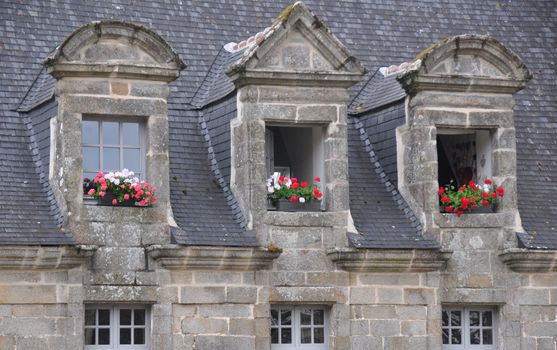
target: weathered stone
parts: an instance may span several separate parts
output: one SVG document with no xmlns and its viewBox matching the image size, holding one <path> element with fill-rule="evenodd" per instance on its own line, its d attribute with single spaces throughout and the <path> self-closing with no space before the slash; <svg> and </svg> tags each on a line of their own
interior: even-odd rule
<svg viewBox="0 0 557 350">
<path fill-rule="evenodd" d="M 111 85 L 111 93 L 117 95 L 128 95 L 129 93 L 129 87 L 127 83 L 121 82 L 111 82 L 110 87 Z"/>
<path fill-rule="evenodd" d="M 205 287 L 189 286 L 187 287 L 181 287 L 181 303 L 186 304 L 194 304 L 217 303 L 225 303 L 225 287 Z"/>
</svg>

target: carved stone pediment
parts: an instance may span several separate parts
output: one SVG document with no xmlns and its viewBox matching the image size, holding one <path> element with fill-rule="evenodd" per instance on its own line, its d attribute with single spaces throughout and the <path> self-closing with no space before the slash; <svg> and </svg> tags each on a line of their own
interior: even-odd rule
<svg viewBox="0 0 557 350">
<path fill-rule="evenodd" d="M 227 73 L 237 85 L 243 85 L 247 81 L 271 79 L 276 83 L 305 85 L 313 85 L 312 81 L 319 81 L 319 85 L 334 85 L 349 86 L 359 81 L 366 70 L 348 51 L 344 46 L 316 16 L 301 2 L 297 2 L 284 10 L 269 28 L 255 36 L 245 47 L 239 48 L 245 51 L 241 58 L 227 69 Z"/>
<path fill-rule="evenodd" d="M 185 66 L 178 56 L 160 36 L 143 26 L 120 21 L 104 21 L 90 23 L 77 29 L 53 52 L 45 59 L 45 65 L 50 73 L 55 77 L 105 75 L 125 77 L 135 77 L 170 81 L 178 77 L 179 73 Z"/>
</svg>

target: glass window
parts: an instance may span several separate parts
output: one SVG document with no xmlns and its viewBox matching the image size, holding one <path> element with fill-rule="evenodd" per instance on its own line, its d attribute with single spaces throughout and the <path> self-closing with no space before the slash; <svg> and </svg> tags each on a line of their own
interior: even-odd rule
<svg viewBox="0 0 557 350">
<path fill-rule="evenodd" d="M 82 123 L 82 143 L 83 169 L 84 177 L 92 179 L 98 171 L 106 172 L 120 170 L 126 168 L 136 173 L 139 178 L 144 177 L 145 167 L 144 155 L 145 149 L 143 135 L 143 125 L 140 121 L 99 119 L 85 118 Z"/>
<path fill-rule="evenodd" d="M 442 312 L 442 341 L 444 350 L 455 349 L 466 349 L 489 350 L 496 349 L 495 336 L 495 314 L 494 309 L 477 307 L 468 307 L 466 308 L 444 308 Z"/>
<path fill-rule="evenodd" d="M 86 306 L 85 313 L 84 338 L 85 349 L 91 350 L 98 349 L 114 349 L 145 350 L 149 349 L 148 343 L 149 335 L 149 309 L 144 306 L 139 306 L 131 305 L 101 306 Z"/>
<path fill-rule="evenodd" d="M 327 349 L 327 316 L 326 309 L 322 306 L 310 306 L 304 305 L 296 306 L 288 305 L 280 306 L 276 305 L 271 308 L 271 349 L 275 350 L 302 349 Z"/>
</svg>

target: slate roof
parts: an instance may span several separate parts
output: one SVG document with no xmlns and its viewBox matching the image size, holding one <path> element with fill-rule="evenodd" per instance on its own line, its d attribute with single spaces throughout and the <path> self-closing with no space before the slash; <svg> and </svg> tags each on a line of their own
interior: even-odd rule
<svg viewBox="0 0 557 350">
<path fill-rule="evenodd" d="M 200 89 L 211 67 L 223 45 L 252 35 L 264 29 L 289 2 L 264 2 L 253 0 L 220 0 L 169 2 L 120 0 L 88 2 L 61 0 L 55 2 L 24 1 L 20 2 L 0 2 L 0 163 L 3 176 L 0 181 L 0 243 L 41 242 L 47 236 L 52 243 L 64 244 L 72 238 L 58 229 L 60 217 L 45 182 L 43 156 L 44 130 L 38 130 L 53 107 L 46 102 L 49 90 L 35 86 L 29 91 L 35 80 L 47 88 L 48 80 L 40 80 L 41 61 L 77 27 L 94 20 L 119 19 L 146 25 L 164 38 L 189 66 L 172 85 L 169 105 L 172 201 L 177 222 L 184 227 L 196 227 L 188 238 L 175 232 L 176 241 L 200 243 L 197 239 L 215 232 L 204 244 L 254 244 L 226 193 L 210 157 L 213 153 L 221 175 L 226 184 L 226 158 L 214 146 L 223 144 L 226 137 L 203 106 L 228 109 L 226 119 L 234 113 L 225 102 L 229 87 L 223 79 L 212 80 L 205 95 Z M 522 223 L 528 234 L 520 236 L 524 245 L 536 248 L 557 248 L 557 199 L 552 194 L 557 192 L 557 90 L 554 83 L 557 78 L 557 8 L 552 0 L 543 0 L 527 3 L 490 0 L 410 0 L 400 3 L 381 0 L 349 1 L 309 1 L 304 2 L 331 30 L 356 58 L 372 72 L 379 67 L 410 60 L 423 49 L 451 35 L 474 33 L 493 36 L 520 56 L 534 75 L 527 88 L 517 95 L 516 114 L 519 205 Z M 378 136 L 372 122 L 391 113 L 391 123 L 395 123 L 394 111 L 378 111 L 384 103 L 377 103 L 378 94 L 358 93 L 364 85 L 374 87 L 370 77 L 351 90 L 353 96 L 359 95 L 350 107 L 364 106 L 358 113 L 369 112 L 369 116 L 360 115 L 352 125 L 350 144 L 361 151 L 350 150 L 351 171 L 364 173 L 377 171 L 363 139 L 354 138 L 353 132 L 363 129 L 356 122 L 362 124 L 386 174 L 392 179 L 395 171 L 388 162 L 389 140 L 373 141 Z M 23 113 L 31 106 L 40 108 L 40 115 L 14 112 L 19 107 Z M 392 218 L 397 226 L 408 224 L 409 217 Z M 19 189 L 33 188 L 22 201 Z M 362 186 L 380 186 L 374 180 Z M 225 237 L 223 232 L 233 232 L 232 238 Z M 19 202 L 34 203 L 30 207 Z"/>
</svg>

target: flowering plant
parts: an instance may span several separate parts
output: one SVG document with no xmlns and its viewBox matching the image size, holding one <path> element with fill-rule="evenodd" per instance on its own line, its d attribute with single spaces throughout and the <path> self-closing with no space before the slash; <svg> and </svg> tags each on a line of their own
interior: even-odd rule
<svg viewBox="0 0 557 350">
<path fill-rule="evenodd" d="M 111 202 L 114 205 L 127 201 L 139 202 L 142 207 L 157 202 L 157 197 L 155 197 L 156 187 L 152 187 L 149 183 L 143 181 L 139 181 L 139 178 L 135 176 L 134 172 L 127 169 L 121 171 L 105 173 L 99 171 L 87 187 L 87 194 L 96 199 L 101 199 L 111 193 L 114 197 Z"/>
<path fill-rule="evenodd" d="M 274 201 L 285 199 L 294 202 L 304 203 L 314 201 L 321 201 L 323 194 L 319 189 L 317 184 L 310 184 L 304 181 L 298 182 L 298 178 L 289 178 L 281 175 L 276 171 L 267 181 L 267 186 L 268 198 Z M 320 182 L 320 178 L 315 176 L 314 181 L 318 183 Z"/>
<path fill-rule="evenodd" d="M 470 181 L 467 185 L 463 185 L 457 189 L 452 183 L 440 188 L 438 192 L 442 211 L 448 213 L 456 213 L 459 218 L 467 210 L 475 209 L 480 206 L 484 206 L 487 207 L 494 203 L 497 203 L 499 197 L 504 197 L 504 188 L 493 185 L 491 180 L 486 179 L 483 185 L 476 184 L 474 181 Z"/>
</svg>

